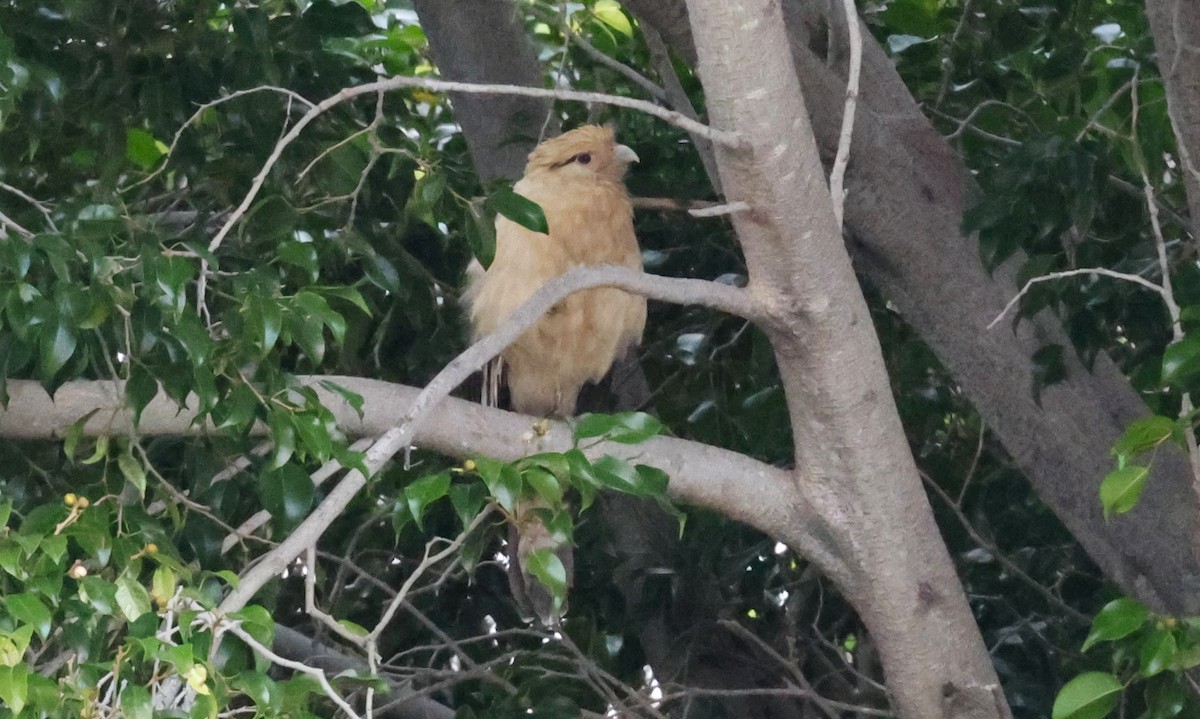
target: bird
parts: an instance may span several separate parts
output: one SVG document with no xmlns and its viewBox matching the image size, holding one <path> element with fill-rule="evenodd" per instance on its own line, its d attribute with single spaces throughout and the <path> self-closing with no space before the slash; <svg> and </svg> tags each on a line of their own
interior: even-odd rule
<svg viewBox="0 0 1200 719">
<path fill-rule="evenodd" d="M 513 191 L 541 206 L 549 233 L 537 233 L 503 216 L 497 216 L 494 260 L 485 271 L 477 262 L 468 270 L 467 304 L 474 339 L 490 333 L 545 283 L 577 266 L 620 265 L 642 271 L 641 256 L 633 225 L 633 209 L 623 180 L 630 164 L 640 159 L 632 149 L 617 142 L 614 131 L 608 126 L 585 125 L 543 142 L 529 154 L 523 176 L 513 187 Z M 593 288 L 574 293 L 553 307 L 501 354 L 500 365 L 508 387 L 511 406 L 515 411 L 545 418 L 567 418 L 574 415 L 582 386 L 602 380 L 616 362 L 641 343 L 646 319 L 646 299 L 614 288 Z M 545 526 L 545 502 L 525 499 L 517 504 L 510 540 L 517 567 L 509 575 L 517 603 L 551 625 L 564 609 L 528 572 L 525 560 L 536 550 L 549 549 L 562 559 L 570 582 L 571 560 L 569 543 Z"/>
<path fill-rule="evenodd" d="M 530 153 L 523 177 L 512 190 L 542 207 L 550 233 L 534 232 L 501 215 L 496 218 L 495 258 L 485 272 L 476 264 L 472 269 L 467 293 L 472 328 L 476 340 L 492 331 L 542 285 L 574 267 L 614 264 L 642 270 L 642 261 L 632 222 L 632 206 L 622 180 L 630 163 L 639 161 L 632 148 L 617 143 L 612 128 L 588 124 L 542 143 Z M 615 361 L 640 343 L 646 319 L 646 299 L 612 288 L 594 288 L 575 293 L 559 303 L 501 354 L 513 410 L 538 416 L 563 418 L 573 416 L 578 395 L 585 383 L 601 381 Z"/>
</svg>

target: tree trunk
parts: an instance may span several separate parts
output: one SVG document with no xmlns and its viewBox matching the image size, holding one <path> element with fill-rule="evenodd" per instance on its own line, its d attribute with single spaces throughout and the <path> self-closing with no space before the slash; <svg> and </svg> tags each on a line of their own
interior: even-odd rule
<svg viewBox="0 0 1200 719">
<path fill-rule="evenodd" d="M 522 16 L 510 0 L 414 0 L 413 4 L 430 44 L 430 50 L 444 78 L 462 82 L 478 82 L 543 87 L 543 74 L 524 29 Z M 539 140 L 541 130 L 548 121 L 549 135 L 557 134 L 557 120 L 551 116 L 552 103 L 548 100 L 517 96 L 456 93 L 451 95 L 456 119 L 461 127 L 481 180 L 486 183 L 498 178 L 517 179 L 522 175 L 527 153 Z"/>
<path fill-rule="evenodd" d="M 748 203 L 750 209 L 731 216 L 750 271 L 750 289 L 771 310 L 772 320 L 764 328 L 774 348 L 787 397 L 796 447 L 796 491 L 822 517 L 833 552 L 849 565 L 849 576 L 839 580 L 841 591 L 860 613 L 879 649 L 888 684 L 901 715 L 913 719 L 1008 716 L 998 681 L 935 523 L 893 402 L 879 344 L 837 225 L 778 5 L 774 0 L 732 0 L 722 3 L 688 0 L 692 29 L 712 125 L 742 137 L 742 148 L 719 147 L 717 159 L 728 201 Z"/>
<path fill-rule="evenodd" d="M 986 327 L 1016 292 L 1012 269 L 1019 259 L 991 276 L 983 270 L 976 238 L 963 236 L 960 229 L 972 184 L 963 164 L 924 116 L 879 44 L 865 30 L 862 78 L 851 161 L 847 175 L 846 221 L 858 270 L 892 302 L 952 372 L 983 417 L 1037 491 L 1106 574 L 1128 592 L 1160 610 L 1182 613 L 1200 612 L 1200 561 L 1195 554 L 1198 508 L 1188 469 L 1180 453 L 1160 452 L 1140 504 L 1133 512 L 1105 521 L 1097 495 L 1100 480 L 1112 467 L 1109 450 L 1129 422 L 1146 414 L 1145 406 L 1122 373 L 1103 355 L 1089 372 L 1067 352 L 1069 378 L 1044 390 L 1039 406 L 1032 396 L 1033 353 L 1051 341 L 1070 346 L 1059 323 L 1048 314 L 988 331 Z M 845 43 L 843 25 L 823 15 L 829 4 L 782 0 L 788 37 L 821 154 L 830 159 L 836 150 L 846 77 L 827 61 Z M 625 5 L 647 23 L 670 22 L 682 12 L 683 0 L 626 0 Z M 695 60 L 695 42 L 679 23 L 655 27 L 685 59 Z"/>
</svg>

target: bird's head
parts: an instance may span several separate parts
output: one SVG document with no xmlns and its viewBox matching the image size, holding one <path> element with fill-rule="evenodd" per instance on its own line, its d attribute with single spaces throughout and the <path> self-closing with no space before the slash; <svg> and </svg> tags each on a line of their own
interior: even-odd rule
<svg viewBox="0 0 1200 719">
<path fill-rule="evenodd" d="M 613 182 L 621 182 L 630 162 L 638 162 L 638 157 L 632 149 L 616 142 L 614 131 L 610 127 L 587 125 L 541 143 L 528 156 L 525 175 L 537 174 L 560 177 L 562 181 L 577 180 L 605 180 Z"/>
</svg>

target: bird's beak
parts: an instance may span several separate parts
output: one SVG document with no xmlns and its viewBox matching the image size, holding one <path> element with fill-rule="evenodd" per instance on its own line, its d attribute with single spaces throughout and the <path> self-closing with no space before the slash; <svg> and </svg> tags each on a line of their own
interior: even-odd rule
<svg viewBox="0 0 1200 719">
<path fill-rule="evenodd" d="M 620 162 L 627 164 L 639 162 L 640 159 L 634 150 L 627 146 L 622 144 L 617 146 L 615 150 L 615 158 Z"/>
</svg>

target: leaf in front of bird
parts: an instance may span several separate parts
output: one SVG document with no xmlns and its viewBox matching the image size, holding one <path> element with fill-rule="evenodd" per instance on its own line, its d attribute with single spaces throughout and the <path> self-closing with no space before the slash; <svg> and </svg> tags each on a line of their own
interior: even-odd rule
<svg viewBox="0 0 1200 719">
<path fill-rule="evenodd" d="M 490 195 L 486 205 L 492 210 L 523 227 L 537 233 L 549 234 L 548 222 L 540 205 L 517 193 L 508 187 L 502 187 Z"/>
<path fill-rule="evenodd" d="M 624 444 L 637 444 L 659 435 L 664 431 L 664 427 L 659 420 L 648 414 L 641 412 L 625 412 L 614 414 L 591 413 L 581 416 L 574 427 L 575 440 L 598 437 Z"/>
<path fill-rule="evenodd" d="M 485 210 L 485 205 L 487 201 L 483 198 L 475 198 L 468 202 L 466 206 L 467 221 L 465 224 L 467 240 L 475 257 L 486 270 L 490 266 L 495 256 L 496 240 L 495 225 Z"/>
</svg>

